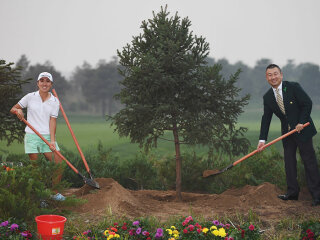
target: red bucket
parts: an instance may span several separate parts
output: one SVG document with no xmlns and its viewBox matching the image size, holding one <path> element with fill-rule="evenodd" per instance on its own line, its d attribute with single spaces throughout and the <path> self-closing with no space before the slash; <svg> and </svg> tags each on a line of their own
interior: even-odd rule
<svg viewBox="0 0 320 240">
<path fill-rule="evenodd" d="M 64 227 L 64 223 L 65 223 L 67 219 L 65 217 L 57 215 L 40 215 L 35 218 L 35 219 L 37 223 L 38 234 L 40 239 L 45 240 L 61 240 L 62 238 Z"/>
</svg>

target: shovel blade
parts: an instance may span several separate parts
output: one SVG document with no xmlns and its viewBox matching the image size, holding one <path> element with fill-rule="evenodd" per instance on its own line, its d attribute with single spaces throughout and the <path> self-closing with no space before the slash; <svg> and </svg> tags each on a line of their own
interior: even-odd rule
<svg viewBox="0 0 320 240">
<path fill-rule="evenodd" d="M 98 183 L 92 179 L 87 178 L 84 176 L 79 172 L 78 173 L 78 174 L 83 180 L 86 184 L 90 186 L 95 188 L 100 189 L 100 187 Z"/>
<path fill-rule="evenodd" d="M 230 169 L 235 165 L 231 164 L 225 168 L 221 170 L 216 170 L 218 169 L 212 170 L 205 170 L 203 173 L 203 177 L 205 178 L 211 176 L 215 176 L 224 172 Z"/>
<path fill-rule="evenodd" d="M 88 185 L 95 188 L 100 189 L 100 187 L 98 183 L 92 179 L 86 178 L 84 178 L 84 182 Z"/>
<path fill-rule="evenodd" d="M 206 178 L 213 175 L 217 175 L 217 174 L 221 173 L 220 170 L 216 169 L 212 170 L 207 170 L 203 171 L 203 176 L 202 174 L 203 178 Z"/>
</svg>

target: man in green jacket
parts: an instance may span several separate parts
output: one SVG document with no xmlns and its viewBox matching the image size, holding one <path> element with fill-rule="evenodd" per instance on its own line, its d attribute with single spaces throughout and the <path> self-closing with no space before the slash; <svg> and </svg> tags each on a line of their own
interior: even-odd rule
<svg viewBox="0 0 320 240">
<path fill-rule="evenodd" d="M 317 132 L 310 116 L 312 107 L 312 102 L 310 98 L 297 82 L 293 82 L 283 81 L 283 74 L 279 66 L 271 64 L 266 67 L 266 78 L 271 87 L 263 96 L 264 112 L 262 116 L 259 141 L 257 149 L 262 152 L 268 136 L 270 122 L 274 113 L 281 121 L 281 130 L 283 134 L 296 128 L 297 132 L 283 139 L 284 155 L 285 166 L 287 185 L 287 193 L 277 196 L 283 200 L 298 200 L 300 188 L 297 179 L 297 165 L 296 152 L 298 147 L 305 168 L 307 184 L 313 199 L 312 206 L 320 205 L 320 178 L 318 166 L 313 145 L 312 138 Z M 303 124 L 310 122 L 309 126 L 303 128 Z"/>
</svg>

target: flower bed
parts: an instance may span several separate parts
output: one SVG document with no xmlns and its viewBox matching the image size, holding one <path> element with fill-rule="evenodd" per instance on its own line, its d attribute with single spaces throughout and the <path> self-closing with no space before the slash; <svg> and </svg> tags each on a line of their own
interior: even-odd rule
<svg viewBox="0 0 320 240">
<path fill-rule="evenodd" d="M 151 227 L 149 220 L 122 221 L 121 223 L 115 222 L 110 227 L 91 229 L 81 233 L 71 235 L 66 232 L 63 239 L 66 240 L 122 240 L 179 240 L 215 239 L 232 240 L 244 239 L 251 240 L 257 240 L 262 238 L 261 231 L 257 225 L 249 223 L 245 223 L 239 226 L 235 226 L 228 224 L 224 224 L 218 221 L 218 220 L 198 222 L 190 216 L 177 220 L 174 224 L 162 227 Z M 37 239 L 37 234 L 27 229 L 25 223 L 17 224 L 11 219 L 4 221 L 0 221 L 0 239 L 27 240 L 33 240 Z M 314 221 L 309 221 L 303 222 L 300 226 L 302 231 L 294 238 L 287 238 L 290 239 L 298 239 L 307 240 L 320 239 L 320 223 L 319 219 Z"/>
<path fill-rule="evenodd" d="M 191 240 L 202 239 L 222 239 L 226 240 L 243 239 L 248 239 L 253 240 L 262 238 L 259 232 L 259 228 L 251 224 L 246 224 L 243 226 L 233 227 L 228 224 L 221 223 L 217 220 L 202 223 L 196 222 L 190 215 L 174 225 L 162 228 L 158 228 L 152 231 L 151 231 L 145 227 L 143 222 L 137 221 L 133 221 L 132 223 L 126 222 L 120 223 L 116 223 L 104 230 L 88 230 L 72 238 L 76 240 L 109 239 L 148 240 L 157 239 L 161 240 L 166 239 L 170 240 L 185 239 Z"/>
<path fill-rule="evenodd" d="M 0 223 L 0 238 L 1 240 L 8 239 L 24 239 L 29 240 L 36 239 L 34 235 L 36 235 L 27 230 L 26 230 L 24 226 L 19 226 L 19 225 L 15 223 L 11 223 L 7 220 Z"/>
</svg>

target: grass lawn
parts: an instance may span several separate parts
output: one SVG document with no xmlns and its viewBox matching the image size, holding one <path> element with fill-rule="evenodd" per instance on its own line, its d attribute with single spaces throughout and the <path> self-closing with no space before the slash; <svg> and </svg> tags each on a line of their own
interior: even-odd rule
<svg viewBox="0 0 320 240">
<path fill-rule="evenodd" d="M 108 122 L 100 116 L 91 116 L 73 115 L 71 114 L 68 118 L 79 144 L 84 152 L 89 148 L 95 148 L 100 140 L 106 148 L 112 148 L 113 153 L 122 157 L 127 157 L 136 154 L 139 150 L 138 144 L 132 144 L 128 138 L 120 138 L 117 133 L 115 133 Z M 259 134 L 261 114 L 262 114 L 262 109 L 248 109 L 240 116 L 238 126 L 248 127 L 248 131 L 245 136 L 250 140 L 253 149 L 257 145 Z M 76 147 L 66 124 L 61 113 L 58 120 L 57 131 L 57 138 L 59 145 L 73 151 L 77 151 Z M 174 156 L 174 146 L 172 142 L 160 140 L 157 149 L 154 150 L 155 153 L 161 155 L 170 155 Z M 24 144 L 22 143 L 15 142 L 9 146 L 6 146 L 6 142 L 2 141 L 0 143 L 0 149 L 8 151 L 17 154 L 24 153 Z M 269 138 L 268 140 L 270 141 L 280 136 L 280 122 L 277 117 L 274 117 L 270 127 Z M 182 147 L 182 151 L 191 151 L 194 149 L 199 153 L 206 153 L 206 148 L 200 147 L 191 148 L 183 145 Z M 314 111 L 315 115 L 312 116 L 316 126 L 320 126 L 320 111 Z M 272 146 L 282 150 L 281 140 Z M 315 144 L 319 145 L 320 136 L 317 134 L 314 140 Z M 171 139 L 172 139 L 172 133 L 168 132 L 165 137 Z"/>
</svg>

